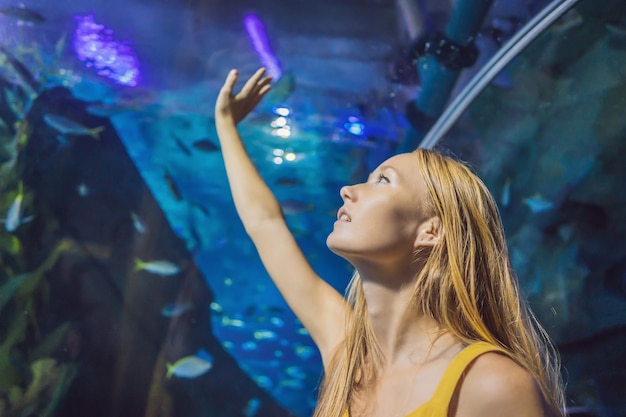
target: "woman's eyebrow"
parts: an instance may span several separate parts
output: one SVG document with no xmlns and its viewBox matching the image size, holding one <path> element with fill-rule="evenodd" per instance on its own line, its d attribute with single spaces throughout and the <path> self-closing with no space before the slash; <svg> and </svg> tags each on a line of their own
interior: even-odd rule
<svg viewBox="0 0 626 417">
<path fill-rule="evenodd" d="M 399 176 L 397 169 L 396 171 L 392 166 L 386 165 L 385 165 L 378 167 L 378 168 L 369 174 L 367 180 L 369 181 L 374 174 L 378 171 L 382 171 L 383 172 L 388 170 L 392 171 L 395 175 Z"/>
</svg>

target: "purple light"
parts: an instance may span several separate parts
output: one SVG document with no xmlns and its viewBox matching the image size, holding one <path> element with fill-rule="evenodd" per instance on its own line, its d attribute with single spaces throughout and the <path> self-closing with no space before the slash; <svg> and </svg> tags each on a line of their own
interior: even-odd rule
<svg viewBox="0 0 626 417">
<path fill-rule="evenodd" d="M 94 67 L 99 75 L 109 78 L 122 85 L 137 86 L 139 75 L 139 64 L 137 56 L 131 47 L 124 43 L 114 39 L 112 30 L 94 21 L 93 15 L 75 16 L 78 23 L 74 36 L 74 49 L 78 59 L 84 62 L 86 67 Z"/>
<path fill-rule="evenodd" d="M 271 47 L 263 24 L 259 18 L 253 14 L 249 14 L 244 19 L 244 25 L 249 36 L 252 41 L 254 49 L 259 56 L 264 66 L 267 70 L 268 75 L 272 77 L 274 81 L 278 80 L 282 75 L 282 70 L 274 52 Z"/>
</svg>

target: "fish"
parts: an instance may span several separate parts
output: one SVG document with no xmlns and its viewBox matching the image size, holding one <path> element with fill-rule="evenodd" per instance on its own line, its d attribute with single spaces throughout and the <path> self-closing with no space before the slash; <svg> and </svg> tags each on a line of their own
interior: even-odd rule
<svg viewBox="0 0 626 417">
<path fill-rule="evenodd" d="M 133 225 L 134 228 L 138 233 L 143 234 L 146 232 L 146 228 L 141 219 L 135 212 L 131 212 L 130 215 Z"/>
<path fill-rule="evenodd" d="M 274 325 L 278 327 L 283 327 L 284 325 L 284 321 L 278 317 L 272 317 L 270 320 L 270 322 Z"/>
<path fill-rule="evenodd" d="M 510 191 L 511 181 L 510 177 L 507 177 L 504 183 L 502 190 L 501 197 L 500 201 L 502 205 L 502 207 L 508 207 L 510 203 Z"/>
<path fill-rule="evenodd" d="M 285 186 L 298 186 L 302 185 L 302 183 L 299 179 L 295 178 L 287 177 L 281 177 L 276 180 L 276 185 Z"/>
<path fill-rule="evenodd" d="M 40 84 L 30 70 L 16 57 L 12 54 L 9 50 L 2 46 L 0 46 L 0 52 L 4 54 L 10 65 L 18 76 L 20 80 L 34 92 L 38 92 L 41 88 Z"/>
<path fill-rule="evenodd" d="M 136 257 L 135 262 L 135 266 L 134 270 L 137 271 L 143 270 L 147 272 L 162 276 L 171 276 L 180 273 L 180 268 L 175 264 L 171 262 L 163 260 L 148 261 L 146 262 Z"/>
<path fill-rule="evenodd" d="M 293 378 L 300 379 L 306 379 L 307 375 L 305 371 L 299 366 L 290 366 L 285 369 L 285 373 L 289 376 Z"/>
<path fill-rule="evenodd" d="M 132 104 L 104 103 L 95 103 L 86 107 L 86 111 L 90 114 L 100 117 L 107 118 L 121 114 L 129 112 L 138 110 L 140 106 Z"/>
<path fill-rule="evenodd" d="M 279 387 L 289 388 L 294 389 L 300 389 L 304 388 L 304 383 L 299 379 L 284 379 L 279 382 Z"/>
<path fill-rule="evenodd" d="M 183 197 L 178 186 L 175 182 L 173 178 L 168 170 L 166 170 L 164 176 L 164 178 L 168 187 L 173 195 L 177 201 L 182 201 Z"/>
<path fill-rule="evenodd" d="M 254 417 L 256 414 L 261 404 L 261 400 L 256 397 L 252 397 L 246 404 L 246 405 L 242 411 L 242 414 L 246 417 Z"/>
<path fill-rule="evenodd" d="M 175 142 L 178 147 L 185 155 L 190 156 L 192 155 L 192 153 L 188 146 L 177 136 L 173 134 L 172 135 L 172 136 Z"/>
<path fill-rule="evenodd" d="M 83 182 L 81 182 L 76 188 L 76 190 L 79 195 L 79 196 L 84 197 L 88 196 L 91 192 L 91 190 L 89 186 Z"/>
<path fill-rule="evenodd" d="M 550 210 L 554 207 L 554 203 L 544 198 L 539 194 L 535 194 L 535 195 L 524 199 L 523 201 L 530 209 L 534 213 L 539 213 L 545 211 Z"/>
<path fill-rule="evenodd" d="M 218 314 L 219 314 L 223 313 L 223 308 L 219 303 L 215 302 L 211 302 L 210 305 L 210 309 L 214 312 Z"/>
<path fill-rule="evenodd" d="M 266 389 L 267 389 L 271 388 L 273 384 L 272 380 L 268 377 L 264 375 L 259 375 L 254 378 L 255 383 L 260 387 Z"/>
<path fill-rule="evenodd" d="M 70 254 L 86 255 L 93 258 L 103 261 L 110 259 L 112 252 L 112 246 L 93 243 L 78 242 L 69 238 L 64 238 L 59 242 L 60 250 L 65 253 Z"/>
<path fill-rule="evenodd" d="M 172 318 L 177 317 L 192 309 L 194 304 L 188 301 L 183 303 L 174 303 L 166 304 L 161 310 L 161 314 L 166 317 Z"/>
<path fill-rule="evenodd" d="M 270 340 L 275 339 L 277 338 L 277 334 L 273 331 L 269 330 L 256 330 L 258 331 L 254 331 L 253 335 L 256 340 Z"/>
<path fill-rule="evenodd" d="M 41 23 L 46 20 L 44 16 L 38 12 L 32 9 L 26 8 L 23 4 L 19 6 L 9 6 L 0 8 L 0 15 L 7 17 L 15 18 L 22 22 L 35 23 Z"/>
<path fill-rule="evenodd" d="M 221 320 L 221 324 L 225 326 L 240 327 L 238 328 L 245 327 L 245 322 L 239 319 L 233 319 L 226 316 L 223 316 Z"/>
<path fill-rule="evenodd" d="M 91 136 L 95 139 L 99 139 L 99 134 L 106 128 L 102 126 L 94 128 L 89 128 L 72 120 L 62 116 L 51 114 L 45 114 L 43 117 L 46 124 L 56 130 L 63 135 Z"/>
<path fill-rule="evenodd" d="M 297 345 L 294 349 L 295 354 L 299 357 L 303 359 L 307 359 L 311 357 L 315 352 L 314 348 L 310 346 L 301 345 Z"/>
<path fill-rule="evenodd" d="M 174 363 L 167 363 L 166 366 L 167 370 L 165 378 L 170 379 L 173 375 L 179 378 L 193 379 L 205 374 L 212 368 L 213 364 L 212 359 L 205 357 L 200 357 L 196 355 L 192 355 L 181 358 Z"/>
<path fill-rule="evenodd" d="M 605 26 L 609 34 L 608 41 L 608 45 L 613 49 L 622 50 L 626 50 L 626 24 L 622 21 L 611 21 L 605 24 Z"/>
<path fill-rule="evenodd" d="M 18 192 L 16 196 L 7 213 L 6 217 L 3 221 L 5 225 L 5 230 L 10 233 L 14 232 L 20 225 L 25 223 L 29 221 L 33 217 L 23 218 L 22 215 L 22 207 L 24 195 L 23 192 L 23 184 L 20 180 L 18 187 Z"/>
<path fill-rule="evenodd" d="M 307 203 L 309 204 L 296 200 L 287 200 L 283 202 L 282 201 L 281 206 L 285 215 L 295 215 L 300 214 L 306 211 L 309 211 L 313 209 L 313 204 Z"/>
<path fill-rule="evenodd" d="M 247 341 L 249 342 L 244 342 L 241 347 L 244 351 L 251 351 L 256 350 L 258 346 L 257 345 L 254 341 Z"/>
<path fill-rule="evenodd" d="M 208 139 L 200 139 L 193 142 L 192 146 L 196 149 L 203 152 L 215 152 L 220 150 L 220 147 L 218 146 L 212 141 Z"/>
</svg>

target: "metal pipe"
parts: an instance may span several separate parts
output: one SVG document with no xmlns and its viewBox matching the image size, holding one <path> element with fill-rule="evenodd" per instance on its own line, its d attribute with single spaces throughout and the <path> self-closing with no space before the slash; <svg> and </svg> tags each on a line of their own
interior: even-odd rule
<svg viewBox="0 0 626 417">
<path fill-rule="evenodd" d="M 419 126 L 414 120 L 412 131 L 399 146 L 400 150 L 406 150 L 414 148 L 426 132 L 420 130 L 429 128 L 428 122 L 438 117 L 444 109 L 460 73 L 460 68 L 448 68 L 439 61 L 443 57 L 429 54 L 419 60 L 418 69 L 422 82 L 422 88 L 416 100 L 409 104 L 408 114 L 418 114 L 424 122 L 424 126 Z M 491 5 L 493 0 L 458 0 L 456 3 L 444 32 L 446 41 L 454 43 L 462 47 L 471 47 L 474 38 L 478 32 Z"/>
<path fill-rule="evenodd" d="M 580 0 L 555 0 L 547 6 L 514 35 L 490 60 L 475 76 L 441 115 L 420 143 L 418 147 L 432 148 L 436 145 L 474 100 L 495 77 L 517 56 L 549 26 L 576 4 Z"/>
</svg>

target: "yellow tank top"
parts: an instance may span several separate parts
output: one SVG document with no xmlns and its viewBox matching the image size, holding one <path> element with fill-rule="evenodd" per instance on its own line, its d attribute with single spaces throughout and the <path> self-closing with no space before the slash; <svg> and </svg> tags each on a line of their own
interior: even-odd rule
<svg viewBox="0 0 626 417">
<path fill-rule="evenodd" d="M 507 354 L 503 349 L 485 342 L 476 342 L 466 347 L 454 357 L 444 373 L 432 397 L 413 411 L 404 417 L 447 417 L 449 405 L 458 383 L 468 365 L 479 356 L 485 353 L 495 351 Z M 343 417 L 349 417 L 347 408 L 343 413 Z"/>
</svg>

